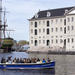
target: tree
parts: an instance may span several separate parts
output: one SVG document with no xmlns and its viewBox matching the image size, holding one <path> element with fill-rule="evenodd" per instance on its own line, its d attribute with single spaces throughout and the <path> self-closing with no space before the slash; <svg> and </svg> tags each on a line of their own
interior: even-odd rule
<svg viewBox="0 0 75 75">
<path fill-rule="evenodd" d="M 29 44 L 29 42 L 25 40 L 21 40 L 17 43 L 20 45 L 24 45 Z"/>
<path fill-rule="evenodd" d="M 4 49 L 11 48 L 13 45 L 13 39 L 11 38 L 6 38 L 3 40 L 2 47 Z"/>
</svg>

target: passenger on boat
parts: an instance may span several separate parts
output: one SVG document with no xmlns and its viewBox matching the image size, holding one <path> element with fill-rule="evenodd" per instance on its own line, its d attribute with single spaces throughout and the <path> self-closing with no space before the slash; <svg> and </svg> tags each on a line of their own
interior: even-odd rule
<svg viewBox="0 0 75 75">
<path fill-rule="evenodd" d="M 26 58 L 24 58 L 24 63 L 26 63 Z"/>
<path fill-rule="evenodd" d="M 17 58 L 15 57 L 12 61 L 11 57 L 8 57 L 7 60 L 3 58 L 1 59 L 1 63 L 5 63 L 8 64 L 13 63 L 11 64 L 20 63 L 46 63 L 46 60 L 44 58 L 42 62 L 39 58 L 34 58 L 36 57 L 29 59 L 31 58 Z M 47 62 L 50 62 L 50 59 L 48 57 Z"/>
<path fill-rule="evenodd" d="M 2 56 L 1 63 L 6 63 L 5 57 L 4 59 Z"/>
<path fill-rule="evenodd" d="M 14 59 L 12 62 L 12 64 L 15 64 L 16 63 Z"/>
<path fill-rule="evenodd" d="M 16 59 L 17 61 L 16 56 L 12 62 L 13 64 L 16 63 Z"/>
<path fill-rule="evenodd" d="M 40 59 L 38 58 L 37 57 L 37 62 L 35 63 L 40 63 Z"/>
<path fill-rule="evenodd" d="M 29 57 L 28 59 L 28 63 L 31 63 L 31 59 Z"/>
<path fill-rule="evenodd" d="M 20 61 L 18 57 L 16 60 L 16 63 L 20 63 Z"/>
<path fill-rule="evenodd" d="M 36 58 L 31 58 L 31 63 L 36 63 L 37 62 Z"/>
<path fill-rule="evenodd" d="M 39 57 L 38 59 L 37 57 L 37 62 L 40 61 Z"/>
<path fill-rule="evenodd" d="M 11 56 L 7 58 L 6 63 L 7 63 L 11 64 L 12 62 Z"/>
<path fill-rule="evenodd" d="M 48 58 L 47 61 L 49 64 L 51 60 Z"/>
<path fill-rule="evenodd" d="M 45 61 L 44 57 L 42 63 L 46 63 L 46 59 Z"/>
</svg>

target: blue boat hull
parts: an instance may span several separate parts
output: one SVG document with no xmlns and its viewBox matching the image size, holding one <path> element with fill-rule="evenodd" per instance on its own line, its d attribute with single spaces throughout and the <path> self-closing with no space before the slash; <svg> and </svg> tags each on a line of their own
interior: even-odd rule
<svg viewBox="0 0 75 75">
<path fill-rule="evenodd" d="M 55 62 L 53 61 L 54 62 L 46 63 L 31 63 L 21 64 L 23 63 L 19 64 L 0 64 L 0 69 L 45 69 L 54 68 L 55 66 Z"/>
</svg>

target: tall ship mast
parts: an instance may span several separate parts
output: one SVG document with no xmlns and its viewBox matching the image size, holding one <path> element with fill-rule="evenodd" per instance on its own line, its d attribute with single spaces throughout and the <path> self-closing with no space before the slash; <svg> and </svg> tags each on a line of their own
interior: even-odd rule
<svg viewBox="0 0 75 75">
<path fill-rule="evenodd" d="M 1 44 L 3 37 L 2 37 L 3 35 L 5 39 L 5 33 L 7 25 L 6 24 L 6 11 L 5 7 L 3 11 L 2 6 L 2 0 L 0 0 L 0 44 Z M 3 20 L 2 21 L 2 19 L 3 19 Z"/>
<path fill-rule="evenodd" d="M 0 0 L 0 41 L 1 43 L 2 35 L 2 0 Z"/>
<path fill-rule="evenodd" d="M 6 9 L 4 9 L 6 8 L 2 9 L 2 0 L 0 0 L 0 51 L 6 52 L 10 52 L 13 44 L 13 39 L 12 38 L 8 38 L 8 36 L 6 39 L 5 32 L 6 31 L 14 31 L 12 30 L 8 30 L 6 29 L 7 25 L 6 24 Z M 3 39 L 3 37 L 4 37 L 4 38 Z"/>
</svg>

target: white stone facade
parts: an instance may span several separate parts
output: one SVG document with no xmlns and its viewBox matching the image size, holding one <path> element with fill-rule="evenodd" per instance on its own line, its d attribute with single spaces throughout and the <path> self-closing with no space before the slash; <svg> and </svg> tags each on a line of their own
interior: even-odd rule
<svg viewBox="0 0 75 75">
<path fill-rule="evenodd" d="M 75 8 L 71 9 L 70 11 L 68 11 L 66 15 L 61 16 L 57 17 L 59 16 L 55 17 L 56 16 L 47 18 L 35 19 L 29 20 L 30 26 L 29 24 L 29 29 L 30 35 L 29 33 L 30 39 L 29 40 L 30 48 L 37 48 L 35 49 L 40 48 L 44 47 L 42 48 L 49 47 L 50 49 L 55 47 L 56 48 L 62 48 L 63 50 L 70 51 L 75 51 Z M 36 28 L 35 26 L 35 21 L 37 24 Z M 49 26 L 47 26 L 47 22 L 49 22 Z M 36 34 L 35 36 L 35 29 L 37 33 Z M 66 25 L 65 23 L 66 21 Z M 48 28 L 48 32 L 47 30 Z"/>
</svg>

